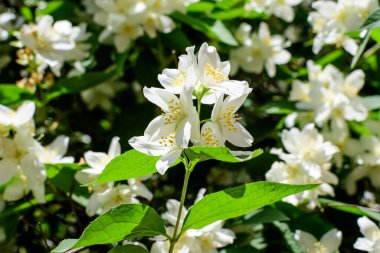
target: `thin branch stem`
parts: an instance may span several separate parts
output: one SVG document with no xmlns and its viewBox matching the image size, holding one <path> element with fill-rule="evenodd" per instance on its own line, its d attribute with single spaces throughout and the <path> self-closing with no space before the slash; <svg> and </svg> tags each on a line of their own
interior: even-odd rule
<svg viewBox="0 0 380 253">
<path fill-rule="evenodd" d="M 177 233 L 179 228 L 181 217 L 182 212 L 185 200 L 188 184 L 189 179 L 191 172 L 195 165 L 190 161 L 189 163 L 185 164 L 186 170 L 186 172 L 183 186 L 182 191 L 179 210 L 178 212 L 177 219 L 173 234 L 172 239 L 170 242 L 170 246 L 169 253 L 172 253 L 174 249 L 174 247 L 178 239 L 177 237 Z"/>
</svg>

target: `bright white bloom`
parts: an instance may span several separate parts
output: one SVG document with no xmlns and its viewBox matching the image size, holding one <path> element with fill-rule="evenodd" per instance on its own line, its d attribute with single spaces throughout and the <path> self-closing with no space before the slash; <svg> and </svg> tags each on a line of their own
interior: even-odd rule
<svg viewBox="0 0 380 253">
<path fill-rule="evenodd" d="M 142 184 L 140 179 L 128 180 L 129 185 L 120 184 L 114 187 L 114 183 L 97 184 L 90 188 L 94 191 L 89 200 L 86 210 L 87 215 L 92 216 L 96 214 L 100 208 L 103 212 L 114 206 L 124 203 L 135 203 L 139 202 L 136 198 L 137 196 L 141 196 L 150 200 L 153 196 L 151 192 Z M 108 153 L 88 151 L 84 154 L 85 161 L 91 167 L 80 171 L 76 173 L 75 177 L 78 182 L 82 184 L 86 184 L 95 180 L 104 169 L 105 167 L 112 159 L 121 154 L 121 149 L 119 141 L 119 137 L 114 137 L 111 142 Z"/>
<path fill-rule="evenodd" d="M 317 54 L 325 44 L 332 44 L 338 47 L 343 47 L 346 51 L 354 56 L 358 48 L 356 41 L 346 35 L 348 33 L 358 30 L 371 13 L 378 8 L 378 0 L 364 0 L 360 1 L 352 0 L 338 0 L 337 2 L 333 1 L 313 1 L 312 6 L 316 11 L 310 13 L 308 19 L 313 27 L 313 32 L 317 34 L 314 40 L 313 48 L 313 52 Z"/>
<path fill-rule="evenodd" d="M 155 88 L 144 88 L 144 96 L 151 102 L 160 107 L 163 112 L 160 116 L 156 117 L 148 126 L 144 135 L 149 136 L 149 139 L 157 140 L 165 138 L 175 132 L 175 144 L 180 147 L 187 148 L 190 140 L 199 140 L 199 118 L 196 109 L 193 105 L 192 95 L 193 87 L 189 86 L 184 86 L 179 98 L 167 90 Z"/>
<path fill-rule="evenodd" d="M 45 15 L 47 16 L 42 16 L 37 19 L 37 24 L 24 25 L 16 35 L 19 40 L 20 46 L 30 48 L 35 53 L 38 60 L 43 63 L 40 68 L 44 69 L 48 65 L 55 75 L 60 76 L 60 71 L 65 61 L 75 61 L 82 60 L 88 56 L 89 44 L 85 44 L 84 41 L 88 38 L 88 34 L 85 33 L 85 25 L 74 26 L 67 20 L 54 21 L 52 17 Z"/>
<path fill-rule="evenodd" d="M 164 69 L 162 73 L 158 75 L 158 79 L 161 84 L 166 90 L 175 94 L 180 94 L 184 86 L 193 86 L 193 87 L 197 84 L 198 80 L 197 74 L 196 74 L 192 56 L 194 55 L 194 47 L 186 47 L 187 55 L 181 55 L 179 58 L 178 69 Z"/>
<path fill-rule="evenodd" d="M 188 0 L 173 1 L 165 0 L 146 0 L 142 1 L 136 0 L 96 0 L 95 2 L 99 9 L 91 8 L 91 12 L 95 12 L 94 21 L 101 26 L 105 27 L 99 37 L 99 41 L 107 43 L 110 42 L 114 44 L 118 52 L 123 52 L 128 48 L 131 42 L 144 34 L 144 31 L 152 38 L 156 37 L 158 31 L 165 33 L 169 33 L 174 29 L 175 25 L 171 18 L 168 15 L 175 11 L 183 11 L 185 6 L 192 1 Z"/>
<path fill-rule="evenodd" d="M 129 140 L 129 144 L 135 149 L 143 153 L 154 156 L 161 156 L 161 158 L 157 161 L 156 166 L 158 172 L 163 175 L 171 165 L 177 161 L 182 154 L 183 148 L 177 145 L 175 135 L 174 133 L 168 135 L 157 140 L 151 138 L 149 134 L 149 126 L 143 136 L 134 137 Z"/>
<path fill-rule="evenodd" d="M 44 167 L 34 152 L 37 146 L 37 142 L 32 137 L 29 132 L 20 130 L 18 130 L 13 139 L 4 138 L 0 138 L 1 147 L 0 150 L 0 156 L 2 159 L 0 162 L 0 185 L 3 185 L 9 182 L 6 186 L 3 197 L 7 201 L 14 201 L 19 199 L 25 195 L 30 191 L 32 191 L 34 196 L 39 202 L 43 203 L 45 191 L 44 183 L 46 178 L 46 172 Z"/>
<path fill-rule="evenodd" d="M 233 68 L 231 72 L 235 74 L 240 66 L 244 71 L 257 74 L 262 73 L 264 67 L 270 77 L 274 77 L 276 73 L 276 65 L 279 65 L 288 63 L 291 57 L 290 53 L 284 49 L 286 45 L 284 39 L 281 35 L 275 35 L 271 36 L 267 23 L 261 22 L 259 28 L 258 33 L 251 33 L 252 27 L 249 25 L 244 23 L 239 26 L 237 33 L 237 37 L 242 46 L 234 50 L 231 50 L 230 57 Z"/>
<path fill-rule="evenodd" d="M 33 102 L 29 101 L 25 101 L 22 105 L 20 105 L 16 111 L 13 110 L 5 106 L 0 104 L 0 132 L 1 130 L 1 126 L 6 127 L 12 127 L 16 129 L 16 130 L 22 128 L 26 127 L 29 128 L 34 128 L 34 124 L 33 117 L 35 110 L 35 105 Z"/>
<path fill-rule="evenodd" d="M 87 106 L 88 110 L 93 110 L 94 108 L 99 107 L 104 110 L 108 110 L 112 108 L 112 103 L 111 99 L 115 97 L 116 93 L 123 89 L 125 87 L 125 83 L 121 82 L 106 82 L 108 83 L 103 83 L 89 89 L 87 89 L 81 92 L 81 97 Z"/>
<path fill-rule="evenodd" d="M 221 61 L 219 56 L 215 47 L 210 46 L 206 43 L 203 43 L 200 48 L 197 57 L 197 59 L 193 53 L 194 49 L 193 47 L 186 49 L 192 61 L 192 65 L 194 68 L 198 78 L 198 82 L 194 84 L 195 88 L 195 93 L 201 93 L 205 96 L 202 97 L 202 103 L 209 104 L 215 103 L 217 94 L 222 93 L 233 96 L 239 96 L 249 90 L 247 81 L 242 81 L 230 80 L 228 76 L 229 75 L 231 66 L 229 61 Z"/>
<path fill-rule="evenodd" d="M 196 253 L 200 252 L 205 253 L 218 253 L 217 249 L 221 248 L 233 243 L 235 236 L 234 232 L 228 229 L 223 229 L 224 221 L 218 221 L 198 230 L 192 229 L 185 232 L 179 239 L 174 248 L 174 252 L 179 253 Z M 166 204 L 168 211 L 161 216 L 171 224 L 169 225 L 175 226 L 180 204 L 177 200 L 170 199 Z M 157 240 L 152 246 L 151 253 L 168 253 L 170 245 L 168 241 L 161 241 Z M 180 224 L 182 224 L 188 211 L 185 207 L 182 210 Z M 198 195 L 197 200 L 203 198 L 204 190 L 203 188 Z M 174 227 L 167 227 L 167 231 L 169 235 L 173 233 Z"/>
<path fill-rule="evenodd" d="M 376 253 L 380 252 L 380 230 L 378 226 L 373 222 L 371 220 L 364 216 L 364 217 L 359 218 L 357 222 L 360 228 L 361 233 L 365 236 L 363 237 L 358 238 L 354 245 L 354 248 L 359 250 L 366 251 L 370 253 Z"/>
<path fill-rule="evenodd" d="M 311 234 L 305 231 L 297 230 L 295 234 L 295 238 L 304 253 L 333 253 L 337 251 L 341 243 L 342 239 L 342 232 L 336 229 L 332 229 L 323 235 L 320 241 L 317 241 L 315 237 Z"/>
<path fill-rule="evenodd" d="M 289 130 L 284 130 L 281 135 L 282 142 L 285 149 L 288 153 L 286 153 L 281 149 L 272 149 L 271 152 L 278 155 L 280 159 L 290 164 L 300 164 L 303 169 L 312 177 L 316 179 L 321 177 L 322 172 L 330 168 L 330 161 L 335 153 L 339 152 L 339 149 L 331 143 L 325 141 L 323 137 L 318 131 L 313 124 L 307 124 L 301 131 L 297 128 L 293 128 Z"/>
<path fill-rule="evenodd" d="M 237 121 L 241 119 L 236 113 L 243 103 L 248 95 L 247 93 L 237 97 L 233 97 L 229 96 L 223 101 L 223 95 L 219 95 L 213 109 L 211 117 L 211 122 L 207 122 L 202 126 L 201 135 L 201 141 L 203 145 L 212 146 L 224 146 L 224 142 L 227 140 L 234 145 L 240 147 L 251 147 L 253 140 L 253 138 L 249 132 Z"/>
<path fill-rule="evenodd" d="M 272 149 L 271 152 L 278 155 L 285 162 L 275 162 L 266 174 L 266 180 L 271 181 L 289 184 L 321 184 L 317 189 L 306 191 L 286 197 L 284 201 L 288 202 L 294 205 L 302 204 L 308 201 L 308 208 L 312 209 L 319 205 L 318 198 L 319 195 L 329 195 L 334 196 L 334 190 L 332 186 L 338 184 L 338 178 L 330 171 L 332 156 L 338 152 L 338 148 L 329 142 L 324 141 L 323 137 L 315 128 L 313 124 L 308 124 L 301 131 L 296 128 L 282 131 L 282 144 L 289 153 L 285 153 L 282 149 Z"/>
<path fill-rule="evenodd" d="M 361 121 L 365 120 L 368 114 L 368 110 L 365 106 L 361 98 L 358 93 L 364 85 L 365 79 L 365 73 L 361 70 L 355 70 L 346 77 L 336 68 L 332 65 L 328 65 L 324 69 L 310 61 L 308 63 L 309 79 L 309 83 L 303 84 L 298 81 L 293 84 L 291 95 L 292 100 L 300 101 L 296 106 L 300 109 L 309 110 L 313 111 L 315 123 L 320 126 L 321 126 L 329 120 L 341 121 L 348 120 Z M 342 125 L 342 131 L 344 126 Z"/>
<path fill-rule="evenodd" d="M 64 157 L 64 156 L 67 152 L 68 147 L 69 143 L 69 137 L 63 136 L 58 136 L 51 144 L 45 147 L 42 147 L 39 143 L 37 144 L 36 153 L 37 157 L 39 158 L 41 162 L 46 164 L 65 163 L 73 163 L 74 161 L 74 157 Z"/>
<path fill-rule="evenodd" d="M 303 1 L 301 0 L 249 0 L 247 4 L 245 5 L 245 9 L 249 10 L 253 10 L 259 12 L 264 12 L 273 15 L 282 19 L 286 21 L 287 22 L 292 22 L 294 19 L 295 14 L 294 13 L 293 7 L 298 5 Z"/>
</svg>

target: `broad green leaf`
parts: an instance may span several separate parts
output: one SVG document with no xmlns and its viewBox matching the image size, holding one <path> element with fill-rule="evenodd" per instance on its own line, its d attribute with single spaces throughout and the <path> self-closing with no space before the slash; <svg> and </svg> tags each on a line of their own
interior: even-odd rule
<svg viewBox="0 0 380 253">
<path fill-rule="evenodd" d="M 89 224 L 80 237 L 75 243 L 72 240 L 68 241 L 64 239 L 53 252 L 65 252 L 57 250 L 66 250 L 94 245 L 104 244 L 108 244 L 120 241 L 124 239 L 130 239 L 138 237 L 163 235 L 167 235 L 163 221 L 154 209 L 146 205 L 140 204 L 125 204 L 113 208 L 97 218 Z"/>
<path fill-rule="evenodd" d="M 226 10 L 230 9 L 239 3 L 243 2 L 240 0 L 220 0 L 214 5 L 218 8 Z"/>
<path fill-rule="evenodd" d="M 48 100 L 50 100 L 56 97 L 66 94 L 77 93 L 86 89 L 90 88 L 107 81 L 115 77 L 115 73 L 111 72 L 110 73 L 96 72 L 89 72 L 82 75 L 73 77 L 59 79 L 49 91 Z"/>
<path fill-rule="evenodd" d="M 185 151 L 187 155 L 191 158 L 198 158 L 202 161 L 213 159 L 225 162 L 235 163 L 248 161 L 262 154 L 263 153 L 262 149 L 257 149 L 252 152 L 248 151 L 232 151 L 225 147 L 216 147 L 198 146 L 194 146 L 189 148 Z"/>
<path fill-rule="evenodd" d="M 52 253 L 64 253 L 71 249 L 78 241 L 78 239 L 64 239 L 66 240 L 62 240 L 57 247 L 52 250 Z"/>
<path fill-rule="evenodd" d="M 270 182 L 257 182 L 231 188 L 218 192 L 210 194 L 206 196 L 191 207 L 183 223 L 182 233 L 190 229 L 199 229 L 219 220 L 224 220 L 246 214 L 264 206 L 275 202 L 287 196 L 317 187 L 319 185 L 292 185 Z"/>
<path fill-rule="evenodd" d="M 83 169 L 84 167 L 77 164 L 45 164 L 48 180 L 57 188 L 64 192 L 69 192 L 76 183 L 75 179 L 74 178 L 76 171 Z"/>
<path fill-rule="evenodd" d="M 210 16 L 215 19 L 220 20 L 227 20 L 234 19 L 240 17 L 244 16 L 242 15 L 247 11 L 243 8 L 235 8 L 233 9 L 225 10 L 212 13 Z"/>
<path fill-rule="evenodd" d="M 214 4 L 209 2 L 196 2 L 186 7 L 186 11 L 189 12 L 199 12 L 203 13 L 205 12 L 212 11 L 214 8 Z"/>
<path fill-rule="evenodd" d="M 369 136 L 373 134 L 372 133 L 371 130 L 367 128 L 364 124 L 354 121 L 349 121 L 348 123 L 349 127 L 351 130 L 359 135 L 365 135 Z"/>
<path fill-rule="evenodd" d="M 49 15 L 53 16 L 54 20 L 60 20 L 69 19 L 75 17 L 76 17 L 76 11 L 75 13 L 77 7 L 75 3 L 71 1 L 65 0 L 66 1 L 60 0 L 53 0 L 55 1 L 51 1 L 47 2 L 46 7 L 42 9 L 38 9 L 36 12 L 37 17 L 38 16 Z"/>
<path fill-rule="evenodd" d="M 367 216 L 378 221 L 380 221 L 380 213 L 376 210 L 372 210 L 372 209 L 356 205 L 350 204 L 328 199 L 321 198 L 319 199 L 320 203 L 324 204 L 332 208 L 345 212 L 350 213 L 361 216 Z"/>
<path fill-rule="evenodd" d="M 361 28 L 362 29 L 368 29 L 370 30 L 375 28 L 380 27 L 380 8 L 378 9 L 372 13 L 364 23 Z"/>
<path fill-rule="evenodd" d="M 218 37 L 220 41 L 225 43 L 229 45 L 236 46 L 238 45 L 238 43 L 235 39 L 234 37 L 228 29 L 223 23 L 222 21 L 218 20 L 217 20 L 211 28 L 211 29 Z"/>
<path fill-rule="evenodd" d="M 108 253 L 150 253 L 147 250 L 142 247 L 137 245 L 133 245 L 129 244 L 130 245 L 125 245 L 117 246 L 111 249 Z"/>
<path fill-rule="evenodd" d="M 19 10 L 20 10 L 21 15 L 25 18 L 25 20 L 30 22 L 31 21 L 33 20 L 33 13 L 29 7 L 27 6 L 21 6 Z"/>
<path fill-rule="evenodd" d="M 372 96 L 367 96 L 362 98 L 365 105 L 369 110 L 373 110 L 378 109 L 380 108 L 380 95 L 374 95 Z"/>
<path fill-rule="evenodd" d="M 352 60 L 351 64 L 351 68 L 354 68 L 364 51 L 366 46 L 367 45 L 371 34 L 371 30 L 369 30 L 364 38 L 357 51 L 355 55 Z"/>
<path fill-rule="evenodd" d="M 103 183 L 117 181 L 126 180 L 132 178 L 136 178 L 148 175 L 157 172 L 155 165 L 160 158 L 161 157 L 147 155 L 138 151 L 133 149 L 133 150 L 128 151 L 121 155 L 116 157 L 108 163 L 106 167 L 94 183 Z"/>
<path fill-rule="evenodd" d="M 27 90 L 23 88 L 21 88 L 13 84 L 0 84 L 0 104 L 6 105 L 10 105 L 15 104 L 21 102 L 25 100 L 33 99 L 34 95 Z"/>
</svg>

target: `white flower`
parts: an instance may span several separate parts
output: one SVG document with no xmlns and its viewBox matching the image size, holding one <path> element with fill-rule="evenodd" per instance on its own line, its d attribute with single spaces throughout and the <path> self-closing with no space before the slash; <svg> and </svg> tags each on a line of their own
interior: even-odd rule
<svg viewBox="0 0 380 253">
<path fill-rule="evenodd" d="M 122 184 L 114 185 L 114 183 L 97 184 L 91 187 L 93 192 L 89 199 L 89 203 L 86 207 L 86 212 L 88 216 L 93 216 L 100 210 L 104 212 L 111 208 L 111 207 L 125 203 L 139 203 L 137 196 L 141 196 L 149 200 L 151 200 L 153 196 L 151 192 L 140 181 L 150 178 L 148 177 L 138 179 L 132 179 L 128 180 L 128 185 Z M 96 179 L 110 161 L 121 154 L 121 149 L 119 141 L 120 137 L 114 137 L 111 142 L 108 153 L 88 151 L 84 154 L 85 161 L 92 168 L 85 169 L 77 172 L 75 177 L 78 182 L 82 184 L 86 184 L 96 180 Z"/>
<path fill-rule="evenodd" d="M 45 64 L 49 66 L 56 76 L 60 76 L 60 71 L 65 61 L 71 61 L 82 60 L 88 56 L 89 45 L 84 43 L 88 36 L 85 32 L 85 25 L 77 26 L 73 26 L 68 20 L 62 20 L 54 22 L 51 16 L 45 15 L 47 16 L 42 16 L 37 19 L 37 24 L 24 25 L 16 35 L 22 46 L 29 48 L 35 53 L 37 58 Z"/>
<path fill-rule="evenodd" d="M 206 92 L 202 98 L 202 103 L 209 104 L 215 103 L 217 93 L 222 93 L 233 96 L 239 96 L 247 91 L 248 87 L 248 83 L 245 81 L 230 80 L 228 76 L 229 75 L 231 66 L 229 61 L 221 62 L 220 58 L 215 47 L 211 46 L 204 42 L 200 47 L 197 59 L 193 53 L 193 48 L 187 49 L 188 54 L 192 60 L 192 64 L 197 74 L 198 80 L 197 84 L 195 86 L 195 93 L 201 92 L 202 93 Z"/>
<path fill-rule="evenodd" d="M 201 137 L 201 141 L 204 145 L 211 146 L 224 146 L 224 142 L 227 140 L 234 145 L 240 147 L 248 147 L 252 146 L 253 138 L 251 135 L 238 121 L 240 119 L 236 113 L 243 103 L 248 95 L 247 93 L 237 97 L 233 97 L 229 96 L 223 101 L 223 95 L 218 95 L 217 100 L 214 106 L 211 117 L 211 122 L 208 122 L 202 126 Z"/>
<path fill-rule="evenodd" d="M 289 130 L 284 130 L 281 135 L 282 142 L 285 149 L 290 153 L 286 153 L 281 149 L 272 149 L 271 152 L 278 155 L 281 159 L 290 164 L 300 164 L 305 171 L 312 177 L 318 179 L 324 170 L 329 169 L 331 165 L 330 161 L 335 153 L 339 152 L 338 148 L 329 142 L 324 141 L 323 137 L 318 131 L 313 124 L 307 124 L 301 131 L 297 128 L 293 128 Z"/>
<path fill-rule="evenodd" d="M 64 157 L 64 156 L 67 152 L 68 147 L 69 143 L 69 137 L 63 136 L 58 136 L 51 144 L 45 147 L 42 147 L 39 143 L 37 144 L 36 153 L 37 157 L 39 158 L 42 163 L 54 164 L 55 163 L 73 163 L 74 161 L 74 157 Z"/>
<path fill-rule="evenodd" d="M 323 235 L 320 241 L 317 241 L 315 237 L 311 234 L 305 231 L 297 230 L 295 234 L 295 238 L 304 253 L 333 253 L 337 251 L 341 243 L 342 239 L 342 232 L 336 229 L 332 229 Z"/>
<path fill-rule="evenodd" d="M 187 55 L 181 55 L 179 58 L 178 69 L 164 69 L 162 73 L 158 75 L 158 79 L 161 84 L 166 90 L 175 94 L 180 94 L 183 86 L 193 86 L 193 87 L 197 84 L 198 80 L 193 63 L 192 55 L 194 55 L 194 47 L 189 47 L 185 49 L 188 52 Z"/>
<path fill-rule="evenodd" d="M 230 57 L 233 69 L 232 68 L 232 73 L 236 73 L 240 66 L 246 72 L 259 74 L 263 71 L 264 67 L 270 77 L 274 77 L 276 73 L 276 65 L 279 65 L 288 63 L 291 57 L 290 53 L 284 49 L 285 45 L 284 38 L 280 35 L 275 35 L 271 36 L 267 23 L 262 22 L 260 24 L 258 33 L 251 33 L 251 29 L 247 29 L 248 24 L 242 24 L 238 30 L 239 35 L 238 38 L 246 38 L 240 41 L 243 45 L 235 50 L 231 50 Z"/>
<path fill-rule="evenodd" d="M 167 90 L 155 88 L 144 88 L 144 96 L 151 102 L 160 107 L 163 112 L 160 116 L 156 117 L 148 126 L 144 135 L 149 136 L 149 139 L 154 140 L 158 140 L 162 138 L 165 138 L 175 132 L 175 144 L 180 147 L 187 148 L 190 140 L 199 140 L 199 118 L 196 109 L 193 105 L 192 95 L 193 87 L 189 86 L 184 86 L 179 98 Z"/>
<path fill-rule="evenodd" d="M 371 220 L 364 216 L 364 217 L 359 218 L 357 222 L 360 228 L 361 233 L 365 236 L 363 237 L 358 238 L 354 245 L 354 248 L 359 250 L 366 251 L 370 253 L 376 253 L 380 252 L 380 230 L 378 226 L 373 222 Z"/>
<path fill-rule="evenodd" d="M 5 41 L 7 40 L 9 36 L 9 32 L 12 28 L 11 21 L 15 20 L 16 19 L 16 15 L 13 13 L 9 11 L 1 13 L 0 14 L 0 41 Z"/>
<path fill-rule="evenodd" d="M 181 155 L 183 150 L 183 148 L 177 145 L 176 142 L 175 134 L 173 133 L 165 137 L 161 137 L 159 140 L 152 139 L 147 131 L 149 131 L 149 126 L 143 136 L 134 137 L 129 140 L 129 144 L 135 149 L 143 153 L 154 156 L 161 156 L 161 158 L 157 161 L 156 166 L 158 172 L 163 175 L 166 171 L 172 164 L 176 162 Z"/>
<path fill-rule="evenodd" d="M 308 62 L 309 82 L 304 88 L 300 82 L 293 83 L 293 86 L 291 99 L 301 101 L 296 105 L 299 109 L 310 110 L 314 112 L 314 118 L 317 125 L 321 126 L 329 120 L 349 120 L 362 121 L 366 119 L 368 114 L 368 110 L 365 106 L 361 98 L 358 93 L 363 86 L 365 81 L 365 73 L 361 70 L 356 70 L 345 77 L 338 69 L 331 65 L 326 66 L 324 69 L 310 61 Z"/>
<path fill-rule="evenodd" d="M 249 10 L 253 10 L 259 12 L 264 12 L 270 14 L 271 14 L 284 20 L 287 22 L 292 22 L 294 19 L 294 11 L 292 7 L 296 6 L 302 2 L 302 0 L 251 0 L 245 5 L 245 9 Z"/>
<path fill-rule="evenodd" d="M 88 151 L 84 153 L 84 158 L 86 162 L 91 168 L 81 170 L 76 173 L 75 177 L 78 182 L 82 184 L 86 184 L 91 182 L 97 179 L 98 175 L 101 174 L 105 167 L 112 159 L 121 154 L 121 149 L 119 141 L 121 139 L 118 137 L 113 137 L 109 148 L 108 153 Z"/>
<path fill-rule="evenodd" d="M 96 109 L 94 108 L 99 107 L 104 110 L 108 110 L 112 108 L 112 103 L 111 99 L 115 97 L 116 93 L 123 89 L 125 87 L 125 83 L 121 82 L 106 82 L 108 83 L 103 83 L 89 89 L 87 89 L 81 92 L 81 97 L 87 106 L 88 109 L 91 110 Z"/>
<path fill-rule="evenodd" d="M 192 1 L 187 0 L 175 1 L 150 0 L 148 1 L 130 0 L 127 5 L 124 0 L 96 0 L 95 2 L 98 8 L 91 7 L 90 12 L 94 14 L 94 21 L 101 26 L 105 27 L 99 37 L 99 41 L 106 43 L 110 42 L 114 44 L 118 52 L 123 52 L 128 48 L 131 42 L 144 34 L 144 31 L 152 38 L 156 37 L 158 31 L 165 33 L 169 33 L 174 29 L 175 25 L 173 21 L 168 15 L 175 11 L 183 11 L 185 6 Z"/>
<path fill-rule="evenodd" d="M 377 9 L 378 5 L 378 0 L 365 0 L 361 1 L 351 0 L 338 0 L 337 2 L 333 1 L 313 1 L 312 6 L 316 11 L 310 13 L 308 19 L 313 27 L 313 32 L 317 34 L 314 40 L 313 48 L 313 52 L 317 54 L 325 44 L 333 44 L 339 47 L 343 47 L 348 52 L 354 56 L 358 48 L 358 47 L 355 41 L 346 35 L 348 33 L 357 30 L 364 22 L 373 11 Z"/>
<path fill-rule="evenodd" d="M 6 186 L 3 198 L 7 201 L 14 201 L 19 199 L 29 192 L 31 190 L 35 198 L 41 203 L 45 202 L 44 196 L 45 192 L 44 183 L 46 179 L 46 172 L 44 167 L 34 152 L 37 146 L 36 142 L 32 137 L 29 132 L 20 130 L 18 130 L 13 139 L 4 138 L 0 138 L 1 147 L 0 150 L 0 156 L 2 159 L 0 162 L 0 185 L 3 185 L 9 182 Z"/>
<path fill-rule="evenodd" d="M 15 128 L 17 131 L 17 129 L 25 127 L 27 125 L 31 125 L 34 127 L 33 117 L 35 110 L 35 106 L 34 102 L 30 101 L 26 101 L 21 105 L 20 105 L 16 111 L 13 110 L 5 106 L 0 104 L 0 125 L 7 127 L 8 126 Z"/>
<path fill-rule="evenodd" d="M 218 221 L 197 230 L 193 229 L 187 231 L 181 235 L 174 248 L 174 252 L 179 253 L 196 253 L 200 252 L 205 253 L 218 253 L 217 248 L 221 248 L 233 243 L 235 236 L 234 232 L 228 229 L 223 229 L 224 221 Z M 168 211 L 161 216 L 173 226 L 175 226 L 180 204 L 177 200 L 171 199 L 166 204 Z M 169 249 L 169 241 L 163 241 L 157 240 L 152 246 L 151 253 L 166 253 Z M 181 214 L 180 225 L 182 225 L 188 210 L 184 207 Z M 197 201 L 203 197 L 205 190 L 201 189 L 197 197 Z M 167 231 L 169 235 L 173 233 L 173 227 L 167 227 Z"/>
</svg>

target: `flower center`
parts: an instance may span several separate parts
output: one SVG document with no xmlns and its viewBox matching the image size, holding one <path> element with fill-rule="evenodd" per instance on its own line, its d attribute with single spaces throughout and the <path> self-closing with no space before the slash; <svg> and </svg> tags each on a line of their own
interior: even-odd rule
<svg viewBox="0 0 380 253">
<path fill-rule="evenodd" d="M 175 146 L 175 133 L 170 134 L 169 136 L 165 137 L 160 137 L 162 138 L 158 141 L 160 145 L 167 147 L 171 147 Z"/>
<path fill-rule="evenodd" d="M 216 136 L 213 130 L 209 127 L 207 127 L 202 131 L 201 135 L 203 142 L 204 143 L 208 146 L 212 146 L 217 147 L 222 146 L 216 137 Z"/>
<path fill-rule="evenodd" d="M 227 74 L 223 72 L 220 68 L 215 68 L 210 65 L 212 64 L 206 63 L 204 73 L 205 76 L 208 77 L 212 78 L 215 82 L 220 82 L 225 81 L 229 79 Z"/>
<path fill-rule="evenodd" d="M 223 113 L 221 119 L 223 122 L 224 127 L 228 129 L 228 131 L 237 133 L 237 129 L 236 124 L 238 120 L 242 120 L 241 119 L 238 114 L 234 113 L 236 108 L 235 105 L 231 105 L 227 107 Z"/>
<path fill-rule="evenodd" d="M 178 73 L 176 78 L 172 81 L 172 85 L 178 87 L 182 87 L 184 85 L 186 77 L 186 71 L 185 69 L 182 73 L 180 72 Z"/>
<path fill-rule="evenodd" d="M 171 99 L 168 103 L 168 111 L 166 112 L 164 111 L 162 115 L 164 116 L 164 124 L 166 125 L 171 124 L 176 122 L 184 117 L 184 114 L 182 110 L 181 106 L 179 102 L 173 99 Z"/>
<path fill-rule="evenodd" d="M 306 250 L 306 253 L 328 253 L 327 249 L 324 245 L 319 242 L 315 242 L 317 243 L 314 243 L 313 248 L 310 248 Z"/>
</svg>

